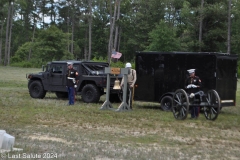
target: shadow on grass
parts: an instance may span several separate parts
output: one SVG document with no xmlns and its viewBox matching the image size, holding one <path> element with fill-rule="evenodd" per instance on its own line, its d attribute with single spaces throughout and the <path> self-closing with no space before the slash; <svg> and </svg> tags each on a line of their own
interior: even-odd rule
<svg viewBox="0 0 240 160">
<path fill-rule="evenodd" d="M 139 109 L 146 109 L 159 110 L 164 111 L 159 107 L 161 106 L 157 106 L 151 105 L 150 106 L 148 105 L 144 106 L 135 106 Z"/>
<path fill-rule="evenodd" d="M 54 100 L 56 99 L 63 100 L 68 100 L 68 98 L 63 98 L 51 97 L 45 97 L 44 99 L 52 100 L 50 99 Z"/>
</svg>

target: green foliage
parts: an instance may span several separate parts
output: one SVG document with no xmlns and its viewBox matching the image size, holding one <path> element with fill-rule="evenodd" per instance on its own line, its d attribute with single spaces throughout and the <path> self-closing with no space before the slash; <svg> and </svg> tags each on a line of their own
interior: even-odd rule
<svg viewBox="0 0 240 160">
<path fill-rule="evenodd" d="M 30 50 L 35 47 L 33 47 L 34 44 L 30 42 L 27 42 L 20 47 L 19 48 L 15 54 L 11 59 L 11 62 L 15 63 L 17 62 L 28 61 L 28 60 L 30 56 L 29 53 L 30 55 Z"/>
<path fill-rule="evenodd" d="M 120 61 L 114 62 L 112 61 L 110 64 L 111 67 L 124 68 L 125 68 L 125 64 L 129 62 L 123 62 L 119 60 Z M 131 61 L 128 63 L 131 63 L 133 69 L 135 69 L 135 62 Z"/>
<path fill-rule="evenodd" d="M 125 63 L 124 63 L 120 61 L 116 61 L 118 62 L 113 63 L 115 62 L 111 62 L 110 66 L 112 67 L 121 68 L 125 68 Z"/>
<path fill-rule="evenodd" d="M 231 39 L 232 47 L 231 53 L 233 54 L 237 54 L 240 55 L 240 44 L 239 46 L 240 42 L 240 30 L 236 32 L 239 32 L 239 34 L 235 35 L 233 35 Z"/>
<path fill-rule="evenodd" d="M 119 27 L 118 51 L 123 54 L 121 61 L 134 61 L 136 51 L 148 50 L 169 51 L 189 51 L 226 52 L 227 48 L 227 31 L 228 1 L 224 0 L 212 1 L 214 0 L 204 0 L 204 5 L 201 9 L 201 0 L 135 0 L 131 1 L 127 0 L 121 0 L 120 19 L 116 21 L 115 26 Z M 89 52 L 89 34 L 88 25 L 89 27 L 88 14 L 88 1 L 76 0 L 78 1 L 61 1 L 61 2 L 50 0 L 39 1 L 23 0 L 16 0 L 14 4 L 15 17 L 13 22 L 11 47 L 11 63 L 16 63 L 26 61 L 39 64 L 47 62 L 46 61 L 77 58 L 84 59 L 84 54 Z M 92 58 L 97 57 L 103 57 L 104 62 L 107 56 L 110 25 L 110 8 L 109 1 L 103 0 L 93 0 L 92 34 L 91 41 L 92 46 L 91 48 Z M 231 53 L 235 54 L 239 54 L 240 12 L 240 1 L 232 0 L 231 23 Z M 1 35 L 3 44 L 1 50 L 4 54 L 5 41 L 6 21 L 8 13 L 8 0 L 1 0 L 0 5 L 0 24 L 4 23 Z M 201 18 L 203 19 L 202 38 L 201 43 L 199 40 L 199 26 Z M 42 20 L 37 14 L 51 17 L 50 25 Z M 73 34 L 73 42 L 74 46 L 73 55 L 69 53 L 72 32 Z M 115 1 L 112 1 L 112 13 L 113 13 Z M 3 60 L 5 55 L 2 55 Z"/>
<path fill-rule="evenodd" d="M 72 54 L 66 50 L 67 46 L 67 40 L 69 35 L 64 33 L 55 26 L 54 25 L 52 26 L 46 30 L 42 30 L 39 35 L 34 42 L 27 42 L 20 47 L 19 48 L 15 54 L 11 59 L 11 62 L 18 66 L 25 66 L 38 67 L 45 63 L 49 61 L 55 60 L 72 59 L 74 58 Z M 27 61 L 32 65 L 25 65 L 25 61 Z"/>
<path fill-rule="evenodd" d="M 0 3 L 0 23 L 1 21 L 0 26 L 2 22 L 1 22 L 7 14 L 7 8 L 8 0 L 1 0 Z"/>
<path fill-rule="evenodd" d="M 198 51 L 211 52 L 226 52 L 227 48 L 226 44 L 227 40 L 227 12 L 228 10 L 227 1 L 222 0 L 216 1 L 206 1 L 201 9 L 201 1 L 192 0 L 194 1 L 186 1 L 184 2 L 180 13 L 182 22 L 181 27 L 182 34 L 178 33 L 184 46 L 186 46 L 189 51 L 193 51 L 198 52 Z M 199 39 L 200 27 L 199 25 L 202 18 L 202 39 L 200 43 Z"/>
<path fill-rule="evenodd" d="M 125 64 L 128 62 L 123 62 L 120 60 L 113 60 L 112 58 L 110 65 L 110 67 L 123 68 L 125 68 Z M 100 56 L 101 57 L 95 57 L 94 56 L 93 61 L 98 62 L 107 62 L 107 58 L 104 58 Z M 132 64 L 132 68 L 135 68 L 135 62 L 131 61 L 133 62 L 129 62 Z"/>
<path fill-rule="evenodd" d="M 65 34 L 55 26 L 53 24 L 51 27 L 46 30 L 43 30 L 39 35 L 35 43 L 35 50 L 37 57 L 43 59 L 43 61 L 60 60 L 61 60 L 63 56 L 67 56 L 68 54 L 66 50 L 68 42 L 68 34 Z M 70 56 L 70 53 L 69 54 Z"/>
<path fill-rule="evenodd" d="M 23 62 L 15 62 L 11 63 L 11 66 L 16 67 L 30 68 L 34 68 L 35 67 L 32 63 L 28 62 L 21 61 Z"/>
<path fill-rule="evenodd" d="M 120 61 L 116 61 L 116 62 L 111 61 L 110 66 L 111 67 L 123 68 L 125 64 L 124 63 Z M 107 62 L 107 58 L 108 57 L 104 58 L 101 56 L 99 57 L 95 57 L 94 56 L 93 61 L 98 62 Z"/>
<path fill-rule="evenodd" d="M 107 55 L 106 57 L 100 56 L 96 53 L 93 55 L 95 55 L 92 59 L 92 61 L 97 62 L 107 62 Z"/>
<path fill-rule="evenodd" d="M 149 33 L 150 40 L 150 44 L 147 48 L 147 50 L 154 51 L 178 51 L 180 48 L 180 42 L 176 37 L 176 32 L 174 28 L 170 27 L 170 24 L 166 23 L 163 21 L 161 21 L 156 27 L 156 28 Z"/>
<path fill-rule="evenodd" d="M 231 40 L 231 52 L 232 54 L 236 54 L 240 55 L 240 27 L 239 28 L 240 24 L 240 2 L 238 1 L 234 3 L 234 8 L 233 6 L 232 12 L 234 16 L 234 19 L 232 19 L 232 31 L 231 35 L 232 33 Z"/>
</svg>

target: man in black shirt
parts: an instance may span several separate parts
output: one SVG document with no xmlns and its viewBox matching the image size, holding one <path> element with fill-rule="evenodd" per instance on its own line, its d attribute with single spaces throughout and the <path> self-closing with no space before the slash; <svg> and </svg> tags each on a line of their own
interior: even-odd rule
<svg viewBox="0 0 240 160">
<path fill-rule="evenodd" d="M 78 72 L 74 69 L 73 68 L 73 64 L 72 62 L 68 62 L 68 68 L 66 78 L 67 76 L 67 81 L 68 97 L 69 101 L 68 105 L 74 105 L 75 99 L 75 88 L 77 88 L 78 78 Z"/>
<path fill-rule="evenodd" d="M 189 73 L 189 77 L 186 79 L 185 83 L 185 87 L 187 92 L 190 96 L 191 98 L 191 94 L 193 94 L 199 91 L 200 91 L 201 85 L 202 85 L 201 82 L 200 78 L 197 76 L 195 76 L 195 69 L 190 69 L 186 71 L 190 72 Z M 199 107 L 193 106 L 191 110 L 191 118 L 197 118 L 199 114 Z"/>
</svg>

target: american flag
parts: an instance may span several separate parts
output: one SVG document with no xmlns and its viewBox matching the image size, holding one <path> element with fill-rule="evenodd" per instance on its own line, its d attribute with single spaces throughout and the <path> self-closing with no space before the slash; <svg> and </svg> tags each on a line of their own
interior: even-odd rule
<svg viewBox="0 0 240 160">
<path fill-rule="evenodd" d="M 111 57 L 112 58 L 114 58 L 119 59 L 122 55 L 122 53 L 113 51 Z"/>
</svg>

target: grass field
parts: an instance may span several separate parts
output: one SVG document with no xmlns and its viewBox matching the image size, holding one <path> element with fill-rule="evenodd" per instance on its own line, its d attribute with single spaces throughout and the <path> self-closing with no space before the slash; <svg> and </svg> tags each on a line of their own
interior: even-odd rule
<svg viewBox="0 0 240 160">
<path fill-rule="evenodd" d="M 52 159 L 56 159 L 81 160 L 148 160 L 171 159 L 197 159 L 201 160 L 206 159 L 240 159 L 240 87 L 237 91 L 237 105 L 232 107 L 223 108 L 216 121 L 207 121 L 202 113 L 197 121 L 188 119 L 180 121 L 175 120 L 171 112 L 165 112 L 159 109 L 159 104 L 155 103 L 135 101 L 131 112 L 117 112 L 106 110 L 99 110 L 105 99 L 102 96 L 100 102 L 95 104 L 87 104 L 82 102 L 80 96 L 77 97 L 77 103 L 73 106 L 66 106 L 67 100 L 57 99 L 54 93 L 48 93 L 44 99 L 35 99 L 31 98 L 28 92 L 27 85 L 26 73 L 38 72 L 42 69 L 31 69 L 12 67 L 6 67 L 0 66 L 0 129 L 4 130 L 15 137 L 15 148 L 20 148 L 24 150 L 20 151 L 12 151 L 7 155 L 11 160 L 15 155 L 26 156 L 42 156 L 38 159 L 44 159 L 43 156 L 48 155 L 53 156 Z M 112 105 L 116 108 L 121 104 L 117 103 Z M 24 159 L 22 157 L 17 159 Z M 32 157 L 31 159 L 37 159 Z"/>
</svg>

